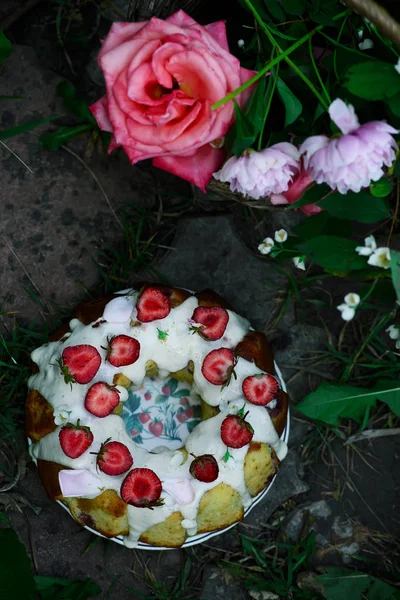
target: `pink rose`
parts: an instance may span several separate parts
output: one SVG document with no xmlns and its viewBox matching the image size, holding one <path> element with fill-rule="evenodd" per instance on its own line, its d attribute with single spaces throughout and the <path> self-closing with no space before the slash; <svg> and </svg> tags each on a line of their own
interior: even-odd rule
<svg viewBox="0 0 400 600">
<path fill-rule="evenodd" d="M 202 26 L 180 10 L 164 21 L 155 17 L 144 23 L 113 23 L 99 54 L 99 63 L 104 73 L 107 94 L 90 107 L 101 129 L 113 133 L 108 152 L 122 145 L 132 164 L 144 159 L 153 158 L 153 165 L 184 178 L 204 190 L 213 173 L 219 168 L 225 158 L 225 151 L 210 144 L 224 136 L 234 119 L 234 104 L 230 101 L 213 111 L 210 106 L 249 79 L 255 72 L 240 68 L 240 63 L 229 51 L 226 36 L 225 23 L 221 21 Z M 235 99 L 243 106 L 250 93 L 249 88 Z"/>
</svg>

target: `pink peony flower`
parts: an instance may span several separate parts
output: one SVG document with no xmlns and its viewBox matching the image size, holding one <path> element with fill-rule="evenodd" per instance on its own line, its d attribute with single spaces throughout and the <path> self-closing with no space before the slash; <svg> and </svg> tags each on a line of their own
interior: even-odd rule
<svg viewBox="0 0 400 600">
<path fill-rule="evenodd" d="M 288 204 L 292 204 L 300 198 L 309 186 L 313 183 L 313 179 L 309 172 L 302 168 L 295 177 L 287 190 L 283 194 L 273 195 L 270 199 L 272 204 L 277 205 Z M 304 212 L 308 216 L 315 215 L 323 210 L 316 204 L 311 204 L 300 207 L 300 210 Z"/>
<path fill-rule="evenodd" d="M 213 173 L 224 162 L 225 150 L 212 147 L 211 142 L 224 136 L 234 119 L 234 107 L 232 101 L 213 111 L 210 106 L 249 79 L 255 72 L 241 68 L 238 60 L 229 52 L 224 21 L 220 21 L 203 27 L 181 10 L 164 20 L 154 17 L 147 22 L 113 24 L 99 53 L 99 62 L 104 74 L 107 94 L 90 107 L 100 128 L 113 134 L 108 152 L 121 146 L 127 154 L 132 164 L 144 159 L 153 158 L 153 165 L 184 178 L 204 190 Z M 248 89 L 236 98 L 242 106 L 252 91 Z"/>
<path fill-rule="evenodd" d="M 358 119 L 353 106 L 347 106 L 341 99 L 337 99 L 329 106 L 329 113 L 331 118 L 344 135 L 330 139 L 326 135 L 313 136 L 305 140 L 300 148 L 300 152 L 304 157 L 304 163 L 317 183 L 326 183 L 333 189 L 337 189 L 340 193 L 345 194 L 349 191 L 358 192 L 363 188 L 368 187 L 372 181 L 377 181 L 384 175 L 383 166 L 390 167 L 394 160 L 397 145 L 392 135 L 399 132 L 384 121 L 370 122 L 360 126 Z"/>
<path fill-rule="evenodd" d="M 299 169 L 299 152 L 294 145 L 283 141 L 259 152 L 248 150 L 239 158 L 233 156 L 223 165 L 222 169 L 214 174 L 215 179 L 224 182 L 229 182 L 231 191 L 237 191 L 252 198 L 257 199 L 275 194 L 280 194 L 288 189 L 290 183 Z"/>
</svg>

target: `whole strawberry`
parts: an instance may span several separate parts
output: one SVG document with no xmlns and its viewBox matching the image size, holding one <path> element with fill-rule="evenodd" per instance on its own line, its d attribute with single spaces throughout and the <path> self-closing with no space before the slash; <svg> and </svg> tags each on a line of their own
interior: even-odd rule
<svg viewBox="0 0 400 600">
<path fill-rule="evenodd" d="M 254 431 L 251 425 L 245 419 L 246 415 L 242 416 L 238 414 L 236 415 L 230 415 L 224 419 L 221 425 L 221 437 L 223 442 L 230 448 L 240 448 L 250 443 L 254 435 Z"/>
<path fill-rule="evenodd" d="M 204 338 L 210 341 L 215 341 L 221 338 L 225 331 L 229 320 L 229 315 L 227 311 L 220 307 L 201 307 L 196 308 L 191 319 L 196 324 L 192 329 Z"/>
<path fill-rule="evenodd" d="M 192 476 L 196 479 L 200 481 L 208 483 L 214 481 L 218 478 L 219 470 L 218 464 L 216 460 L 211 454 L 206 454 L 196 457 L 191 464 L 189 469 Z"/>
<path fill-rule="evenodd" d="M 138 360 L 140 353 L 140 344 L 138 340 L 130 336 L 122 334 L 121 335 L 115 336 L 109 339 L 109 345 L 107 349 L 107 359 L 110 364 L 116 367 L 127 366 L 133 364 Z"/>
<path fill-rule="evenodd" d="M 148 508 L 152 508 L 161 504 L 160 497 L 162 489 L 161 481 L 153 470 L 146 468 L 133 468 L 128 474 L 121 485 L 120 494 L 123 501 L 136 507 Z"/>
<path fill-rule="evenodd" d="M 59 365 L 60 369 L 66 383 L 74 383 L 85 384 L 90 382 L 96 374 L 101 364 L 101 357 L 98 351 L 94 346 L 83 344 L 81 345 L 69 346 L 64 349 L 61 358 L 57 361 Z"/>
<path fill-rule="evenodd" d="M 99 469 L 108 475 L 115 476 L 120 475 L 130 469 L 133 464 L 133 459 L 128 448 L 120 442 L 115 441 L 111 441 L 108 438 L 101 446 L 97 456 L 97 465 Z"/>
<path fill-rule="evenodd" d="M 244 395 L 248 401 L 256 405 L 266 405 L 274 399 L 279 389 L 279 384 L 276 378 L 269 374 L 257 374 L 259 375 L 249 376 L 243 381 L 242 388 Z"/>
<path fill-rule="evenodd" d="M 120 401 L 119 391 L 114 387 L 104 382 L 97 382 L 90 387 L 85 398 L 84 405 L 87 411 L 100 418 L 103 418 L 109 415 L 118 405 Z"/>
<path fill-rule="evenodd" d="M 80 457 L 92 444 L 94 437 L 89 427 L 80 425 L 80 421 L 78 420 L 76 425 L 69 423 L 62 427 L 59 433 L 59 438 L 61 447 L 64 453 L 67 456 L 74 459 Z"/>
<path fill-rule="evenodd" d="M 218 348 L 220 349 L 213 350 L 205 357 L 201 368 L 203 376 L 211 383 L 215 385 L 221 385 L 225 386 L 228 385 L 232 374 L 236 377 L 234 370 L 235 362 L 235 357 L 233 351 L 227 348 Z"/>
<path fill-rule="evenodd" d="M 171 307 L 169 298 L 163 291 L 155 287 L 147 287 L 141 294 L 137 302 L 137 318 L 143 322 L 149 322 L 164 318 L 170 313 Z"/>
<path fill-rule="evenodd" d="M 164 427 L 162 422 L 158 420 L 155 420 L 148 425 L 148 430 L 156 437 L 162 436 L 161 435 Z"/>
</svg>

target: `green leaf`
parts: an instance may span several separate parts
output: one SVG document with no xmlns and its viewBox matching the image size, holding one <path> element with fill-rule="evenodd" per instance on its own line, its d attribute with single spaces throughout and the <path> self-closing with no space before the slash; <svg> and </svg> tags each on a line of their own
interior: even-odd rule
<svg viewBox="0 0 400 600">
<path fill-rule="evenodd" d="M 62 126 L 54 132 L 49 133 L 41 135 L 39 139 L 42 146 L 49 150 L 57 150 L 63 145 L 72 139 L 78 136 L 88 132 L 92 130 L 93 126 L 90 124 L 82 124 L 84 125 L 68 126 Z"/>
<path fill-rule="evenodd" d="M 387 105 L 394 116 L 400 118 L 400 92 L 399 92 L 385 99 Z"/>
<path fill-rule="evenodd" d="M 390 251 L 390 265 L 392 277 L 393 286 L 395 290 L 397 297 L 398 301 L 400 301 L 400 252 L 392 249 Z"/>
<path fill-rule="evenodd" d="M 199 423 L 200 422 L 196 419 L 197 420 L 186 421 L 185 425 L 187 426 L 189 433 L 191 433 Z"/>
<path fill-rule="evenodd" d="M 324 183 L 320 185 L 313 185 L 305 191 L 305 193 L 295 202 L 289 206 L 288 205 L 288 210 L 295 209 L 307 205 L 317 203 L 327 194 L 330 192 L 330 187 Z"/>
<path fill-rule="evenodd" d="M 277 0 L 264 0 L 265 5 L 267 9 L 274 19 L 278 22 L 283 22 L 286 20 L 286 16 L 284 11 L 281 6 Z"/>
<path fill-rule="evenodd" d="M 170 379 L 169 379 L 166 385 L 166 387 L 169 387 L 170 391 L 170 395 L 172 395 L 176 390 L 178 386 L 178 380 L 172 378 Z"/>
<path fill-rule="evenodd" d="M 299 237 L 305 240 L 310 238 L 319 236 L 323 234 L 328 235 L 335 235 L 339 234 L 342 236 L 346 236 L 351 234 L 352 230 L 351 224 L 347 221 L 341 220 L 330 216 L 326 210 L 319 213 L 303 219 L 293 230 Z"/>
<path fill-rule="evenodd" d="M 188 389 L 180 389 L 182 390 L 175 391 L 171 396 L 175 398 L 189 397 L 190 395 L 190 390 Z"/>
<path fill-rule="evenodd" d="M 155 404 L 162 404 L 169 400 L 169 394 L 168 396 L 163 394 L 158 394 L 155 399 Z"/>
<path fill-rule="evenodd" d="M 100 594 L 102 590 L 92 579 L 88 578 L 81 581 L 75 581 L 67 579 L 53 577 L 35 576 L 34 578 L 37 590 L 43 600 L 86 600 Z"/>
<path fill-rule="evenodd" d="M 250 98 L 246 104 L 245 113 L 251 123 L 252 123 L 255 136 L 257 136 L 261 129 L 263 124 L 264 119 L 265 105 L 265 95 L 266 79 L 264 76 L 259 82 L 256 88 L 253 92 Z"/>
<path fill-rule="evenodd" d="M 324 381 L 315 391 L 309 394 L 296 406 L 296 410 L 313 419 L 321 421 L 331 425 L 339 425 L 339 418 L 351 418 L 361 424 L 366 410 L 376 406 L 376 394 L 367 389 L 341 384 L 332 384 Z"/>
<path fill-rule="evenodd" d="M 77 96 L 76 88 L 69 81 L 62 81 L 57 86 L 56 91 L 58 96 L 62 98 L 65 108 L 74 115 L 77 119 L 89 122 L 96 126 L 96 120 L 90 111 L 86 102 Z"/>
<path fill-rule="evenodd" d="M 278 77 L 277 84 L 277 90 L 284 104 L 286 113 L 284 127 L 285 127 L 293 123 L 300 115 L 302 113 L 303 107 L 301 103 L 281 78 Z"/>
<path fill-rule="evenodd" d="M 340 567 L 324 567 L 325 573 L 321 575 L 310 573 L 300 578 L 300 587 L 314 591 L 320 596 L 328 600 L 350 599 L 353 600 L 400 600 L 400 590 L 396 589 L 385 582 L 370 575 L 359 571 L 353 571 L 349 569 Z"/>
<path fill-rule="evenodd" d="M 306 11 L 307 4 L 306 0 L 283 0 L 283 7 L 286 13 L 295 15 L 299 15 Z"/>
<path fill-rule="evenodd" d="M 370 191 L 373 196 L 379 198 L 383 198 L 389 196 L 394 186 L 393 182 L 389 178 L 383 177 L 379 181 L 370 183 Z M 400 102 L 400 97 L 399 100 Z"/>
<path fill-rule="evenodd" d="M 378 381 L 372 389 L 356 387 L 344 384 L 332 384 L 324 381 L 316 390 L 305 397 L 295 408 L 300 412 L 313 419 L 319 420 L 331 425 L 339 425 L 339 418 L 350 418 L 361 424 L 367 410 L 375 407 L 377 399 L 386 404 L 396 415 L 400 415 L 400 381 Z"/>
<path fill-rule="evenodd" d="M 250 147 L 256 138 L 256 135 L 253 123 L 250 119 L 241 109 L 234 99 L 235 119 L 235 140 L 231 148 L 231 152 L 237 156 L 240 156 L 244 151 Z"/>
<path fill-rule="evenodd" d="M 318 265 L 334 272 L 347 272 L 352 270 L 363 269 L 366 265 L 366 258 L 359 256 L 354 249 L 360 244 L 351 239 L 334 236 L 323 235 L 311 239 L 298 245 L 299 254 L 305 254 Z"/>
<path fill-rule="evenodd" d="M 311 10 L 309 11 L 309 15 L 312 20 L 318 23 L 326 25 L 334 25 L 333 17 L 337 14 L 337 8 L 338 8 L 336 0 L 331 1 L 327 0 L 311 0 Z"/>
<path fill-rule="evenodd" d="M 0 531 L 0 596 L 3 598 L 20 598 L 26 600 L 34 600 L 36 597 L 35 584 L 29 559 L 24 546 L 20 541 L 15 531 L 11 528 L 2 528 Z"/>
<path fill-rule="evenodd" d="M 158 335 L 158 339 L 162 341 L 164 341 L 166 340 L 168 336 L 168 332 L 166 331 L 161 330 L 158 328 L 157 327 Z"/>
<path fill-rule="evenodd" d="M 374 223 L 385 219 L 390 216 L 390 211 L 388 206 L 383 198 L 373 196 L 366 190 L 362 190 L 358 193 L 350 192 L 346 194 L 341 194 L 338 192 L 334 192 L 318 203 L 321 208 L 327 210 L 331 215 L 342 219 L 355 220 L 365 223 Z"/>
<path fill-rule="evenodd" d="M 13 126 L 2 131 L 0 131 L 0 140 L 10 138 L 35 128 L 50 121 L 51 121 L 56 119 L 60 117 L 58 116 L 48 118 L 34 121 L 14 126 Z"/>
<path fill-rule="evenodd" d="M 1 67 L 3 63 L 12 53 L 12 48 L 11 43 L 2 31 L 0 29 L 0 67 Z"/>
<path fill-rule="evenodd" d="M 381 61 L 367 61 L 352 66 L 346 71 L 345 76 L 347 80 L 344 82 L 344 86 L 353 94 L 359 97 L 369 100 L 380 100 L 388 98 L 400 92 L 400 76 L 396 71 L 393 64 Z"/>
</svg>

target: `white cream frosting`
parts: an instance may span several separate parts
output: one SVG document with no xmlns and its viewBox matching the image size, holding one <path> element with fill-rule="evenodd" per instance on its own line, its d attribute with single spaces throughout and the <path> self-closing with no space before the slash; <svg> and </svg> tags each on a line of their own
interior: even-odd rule
<svg viewBox="0 0 400 600">
<path fill-rule="evenodd" d="M 180 511 L 184 519 L 182 524 L 190 536 L 196 533 L 196 519 L 200 501 L 205 492 L 224 482 L 240 493 L 245 508 L 252 502 L 244 481 L 244 461 L 249 445 L 236 449 L 229 448 L 230 459 L 225 462 L 227 449 L 220 436 L 221 424 L 224 418 L 245 406 L 246 419 L 254 429 L 253 441 L 269 443 L 281 461 L 287 453 L 287 446 L 278 436 L 266 408 L 248 403 L 242 392 L 242 382 L 247 376 L 263 373 L 255 364 L 240 357 L 235 367 L 236 379 L 232 377 L 230 383 L 222 389 L 206 380 L 201 371 L 203 360 L 210 351 L 221 347 L 234 348 L 251 329 L 247 320 L 228 310 L 229 320 L 222 338 L 211 343 L 190 330 L 189 320 L 198 304 L 197 297 L 191 296 L 162 319 L 138 325 L 136 306 L 137 293 L 133 290 L 127 290 L 107 304 L 102 317 L 92 324 L 86 326 L 76 319 L 70 321 L 71 334 L 59 341 L 46 344 L 32 352 L 32 360 L 39 366 L 39 372 L 29 379 L 29 388 L 37 390 L 53 406 L 57 429 L 30 447 L 33 458 L 46 460 L 91 474 L 95 476 L 98 490 L 114 489 L 118 494 L 126 473 L 120 476 L 109 476 L 96 468 L 96 456 L 91 453 L 99 450 L 101 443 L 110 438 L 128 446 L 134 461 L 133 468 L 140 467 L 150 468 L 157 474 L 163 484 L 164 505 L 149 510 L 128 505 L 129 535 L 124 538 L 126 546 L 135 547 L 139 538 L 149 527 L 163 521 L 174 512 Z M 185 368 L 191 359 L 194 364 L 194 388 L 210 406 L 219 406 L 221 411 L 218 415 L 200 423 L 187 438 L 185 448 L 194 455 L 213 454 L 219 465 L 219 477 L 212 483 L 199 482 L 190 475 L 189 468 L 193 458 L 189 455 L 186 462 L 182 452 L 166 450 L 158 453 L 151 453 L 134 443 L 126 431 L 122 418 L 112 414 L 104 418 L 96 417 L 84 409 L 84 399 L 89 388 L 98 381 L 112 383 L 115 373 L 122 373 L 136 385 L 140 385 L 146 374 L 146 363 L 154 361 L 163 375 Z M 66 384 L 56 362 L 61 356 L 65 347 L 88 343 L 98 350 L 103 359 L 95 378 L 88 384 Z M 66 418 L 73 423 L 80 422 L 90 427 L 95 439 L 89 449 L 76 459 L 71 459 L 62 452 L 59 440 L 59 432 Z M 106 361 L 107 338 L 122 334 L 137 338 L 140 344 L 139 358 L 134 364 L 116 368 Z M 128 398 L 127 389 L 117 386 L 121 402 Z M 102 492 L 91 488 L 83 497 L 92 498 Z M 159 336 L 160 331 L 168 335 Z"/>
</svg>

